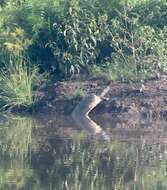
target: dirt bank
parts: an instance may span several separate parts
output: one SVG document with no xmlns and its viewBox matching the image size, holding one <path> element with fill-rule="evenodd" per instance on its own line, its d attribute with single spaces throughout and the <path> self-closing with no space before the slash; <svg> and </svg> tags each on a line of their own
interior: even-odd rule
<svg viewBox="0 0 167 190">
<path fill-rule="evenodd" d="M 162 79 L 154 80 L 150 80 L 144 83 L 144 89 L 141 93 L 140 90 L 141 85 L 137 82 L 132 84 L 128 83 L 112 82 L 110 91 L 107 95 L 108 100 L 101 103 L 93 110 L 92 114 L 98 114 L 107 113 L 119 115 L 126 117 L 132 118 L 140 116 L 155 119 L 160 118 L 167 119 L 167 75 L 160 78 Z M 35 107 L 35 112 L 39 112 L 43 113 L 50 112 L 55 112 L 69 115 L 81 99 L 80 93 L 84 93 L 88 94 L 92 93 L 96 94 L 100 93 L 108 85 L 100 79 L 93 79 L 91 80 L 74 80 L 58 82 L 53 84 L 46 88 L 40 90 L 38 95 L 40 100 L 38 106 Z"/>
</svg>

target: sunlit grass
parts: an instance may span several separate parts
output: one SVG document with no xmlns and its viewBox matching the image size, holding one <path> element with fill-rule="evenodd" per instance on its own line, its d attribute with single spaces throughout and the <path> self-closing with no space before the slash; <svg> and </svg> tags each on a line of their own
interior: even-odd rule
<svg viewBox="0 0 167 190">
<path fill-rule="evenodd" d="M 21 57 L 16 57 L 11 59 L 9 64 L 6 64 L 4 68 L 0 70 L 0 101 L 3 102 L 3 108 L 11 108 L 17 106 L 23 106 L 28 107 L 32 106 L 35 102 L 36 101 L 36 97 L 33 90 L 36 84 L 38 76 L 38 73 L 37 68 L 33 68 L 28 66 L 26 61 Z"/>
</svg>

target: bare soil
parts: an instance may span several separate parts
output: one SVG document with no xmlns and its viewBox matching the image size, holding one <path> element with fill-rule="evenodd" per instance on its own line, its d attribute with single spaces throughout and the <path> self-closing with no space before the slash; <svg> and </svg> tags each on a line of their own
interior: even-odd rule
<svg viewBox="0 0 167 190">
<path fill-rule="evenodd" d="M 167 75 L 160 78 L 162 79 L 154 80 L 150 80 L 145 82 L 143 91 L 140 90 L 141 86 L 140 83 L 136 83 L 130 84 L 131 83 L 111 82 L 111 89 L 106 98 L 109 99 L 99 104 L 92 112 L 92 114 L 96 114 L 109 113 L 113 114 L 122 115 L 122 114 L 126 117 L 132 118 L 140 116 L 145 117 L 150 117 L 154 119 L 160 118 L 167 119 Z M 75 97 L 76 91 L 80 88 L 88 94 L 94 93 L 99 95 L 108 84 L 100 79 L 84 80 L 73 80 L 58 82 L 53 84 L 46 88 L 40 90 L 39 95 L 38 94 L 40 100 L 38 106 L 36 106 L 35 111 L 44 113 L 49 112 L 55 112 L 70 115 L 73 110 L 78 103 L 82 99 L 79 97 Z"/>
</svg>

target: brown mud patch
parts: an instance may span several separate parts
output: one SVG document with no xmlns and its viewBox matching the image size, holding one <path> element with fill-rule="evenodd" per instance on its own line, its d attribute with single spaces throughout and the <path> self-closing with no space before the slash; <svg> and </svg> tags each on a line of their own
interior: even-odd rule
<svg viewBox="0 0 167 190">
<path fill-rule="evenodd" d="M 164 120 L 166 124 L 167 116 L 167 75 L 160 78 L 162 79 L 154 80 L 150 80 L 144 83 L 144 89 L 141 93 L 140 89 L 141 85 L 138 83 L 129 84 L 131 83 L 112 82 L 110 91 L 107 95 L 108 100 L 104 101 L 97 106 L 92 112 L 92 116 L 100 114 L 105 116 L 108 118 L 121 119 L 123 122 L 128 121 L 128 123 L 133 123 L 133 126 L 140 124 L 140 125 L 144 125 L 155 121 L 156 120 Z M 99 79 L 95 80 L 73 80 L 58 82 L 53 84 L 48 87 L 41 90 L 38 95 L 40 100 L 38 105 L 35 108 L 35 112 L 47 114 L 47 113 L 54 112 L 61 114 L 70 115 L 75 107 L 81 99 L 80 97 L 75 97 L 75 94 L 78 89 L 81 89 L 88 94 L 92 93 L 97 94 L 101 93 L 107 85 L 106 83 Z"/>
</svg>

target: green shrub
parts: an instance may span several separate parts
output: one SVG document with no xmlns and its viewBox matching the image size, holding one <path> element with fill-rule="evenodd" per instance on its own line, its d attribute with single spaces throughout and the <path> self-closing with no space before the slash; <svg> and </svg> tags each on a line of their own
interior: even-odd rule
<svg viewBox="0 0 167 190">
<path fill-rule="evenodd" d="M 143 2 L 139 4 L 140 5 L 134 7 L 132 13 L 138 15 L 139 17 L 139 18 L 141 25 L 147 25 L 151 26 L 155 28 L 165 28 L 163 27 L 167 25 L 167 1 L 165 0 L 146 0 L 146 2 Z"/>
<path fill-rule="evenodd" d="M 165 30 L 167 13 L 166 8 L 167 4 L 167 0 L 144 0 L 140 1 L 136 0 L 95 0 L 91 1 L 85 0 L 33 0 L 18 0 L 20 1 L 6 0 L 0 12 L 0 44 L 1 49 L 5 47 L 12 50 L 19 51 L 23 48 L 28 54 L 32 63 L 38 63 L 41 72 L 48 70 L 52 73 L 59 74 L 64 77 L 68 77 L 76 73 L 87 72 L 90 66 L 95 65 L 102 66 L 109 62 L 112 69 L 112 76 L 116 69 L 122 69 L 121 75 L 128 75 L 128 79 L 133 71 L 135 76 L 140 75 L 154 75 L 165 67 L 166 57 L 166 42 Z M 22 35 L 16 35 L 22 30 Z M 114 75 L 118 76 L 119 71 Z M 130 67 L 130 73 L 127 71 Z M 125 78 L 121 76 L 117 78 Z M 161 68 L 159 70 L 159 64 Z"/>
<path fill-rule="evenodd" d="M 52 49 L 56 62 L 55 67 L 65 76 L 72 75 L 78 73 L 84 69 L 87 70 L 88 66 L 97 63 L 101 64 L 104 60 L 104 58 L 111 54 L 111 48 L 107 49 L 111 45 L 111 40 L 112 39 L 108 38 L 109 34 L 109 26 L 107 22 L 108 18 L 106 14 L 104 14 L 97 16 L 91 12 L 87 9 L 82 7 L 79 0 L 76 1 L 72 0 L 67 5 L 65 10 L 66 10 L 64 14 L 64 18 L 59 21 L 54 23 L 54 35 L 53 40 L 48 43 L 48 46 Z"/>
<path fill-rule="evenodd" d="M 167 60 L 166 39 L 166 29 L 160 30 L 162 29 L 156 30 L 150 26 L 141 26 L 139 22 L 139 18 L 137 17 L 129 16 L 129 12 L 132 10 L 128 10 L 128 6 L 124 11 L 124 13 L 119 12 L 119 17 L 113 19 L 112 26 L 112 42 L 115 52 L 112 57 L 113 65 L 118 64 L 123 65 L 123 68 L 132 69 L 134 74 L 136 78 L 140 77 L 151 76 L 158 76 L 166 70 L 167 64 Z"/>
</svg>

